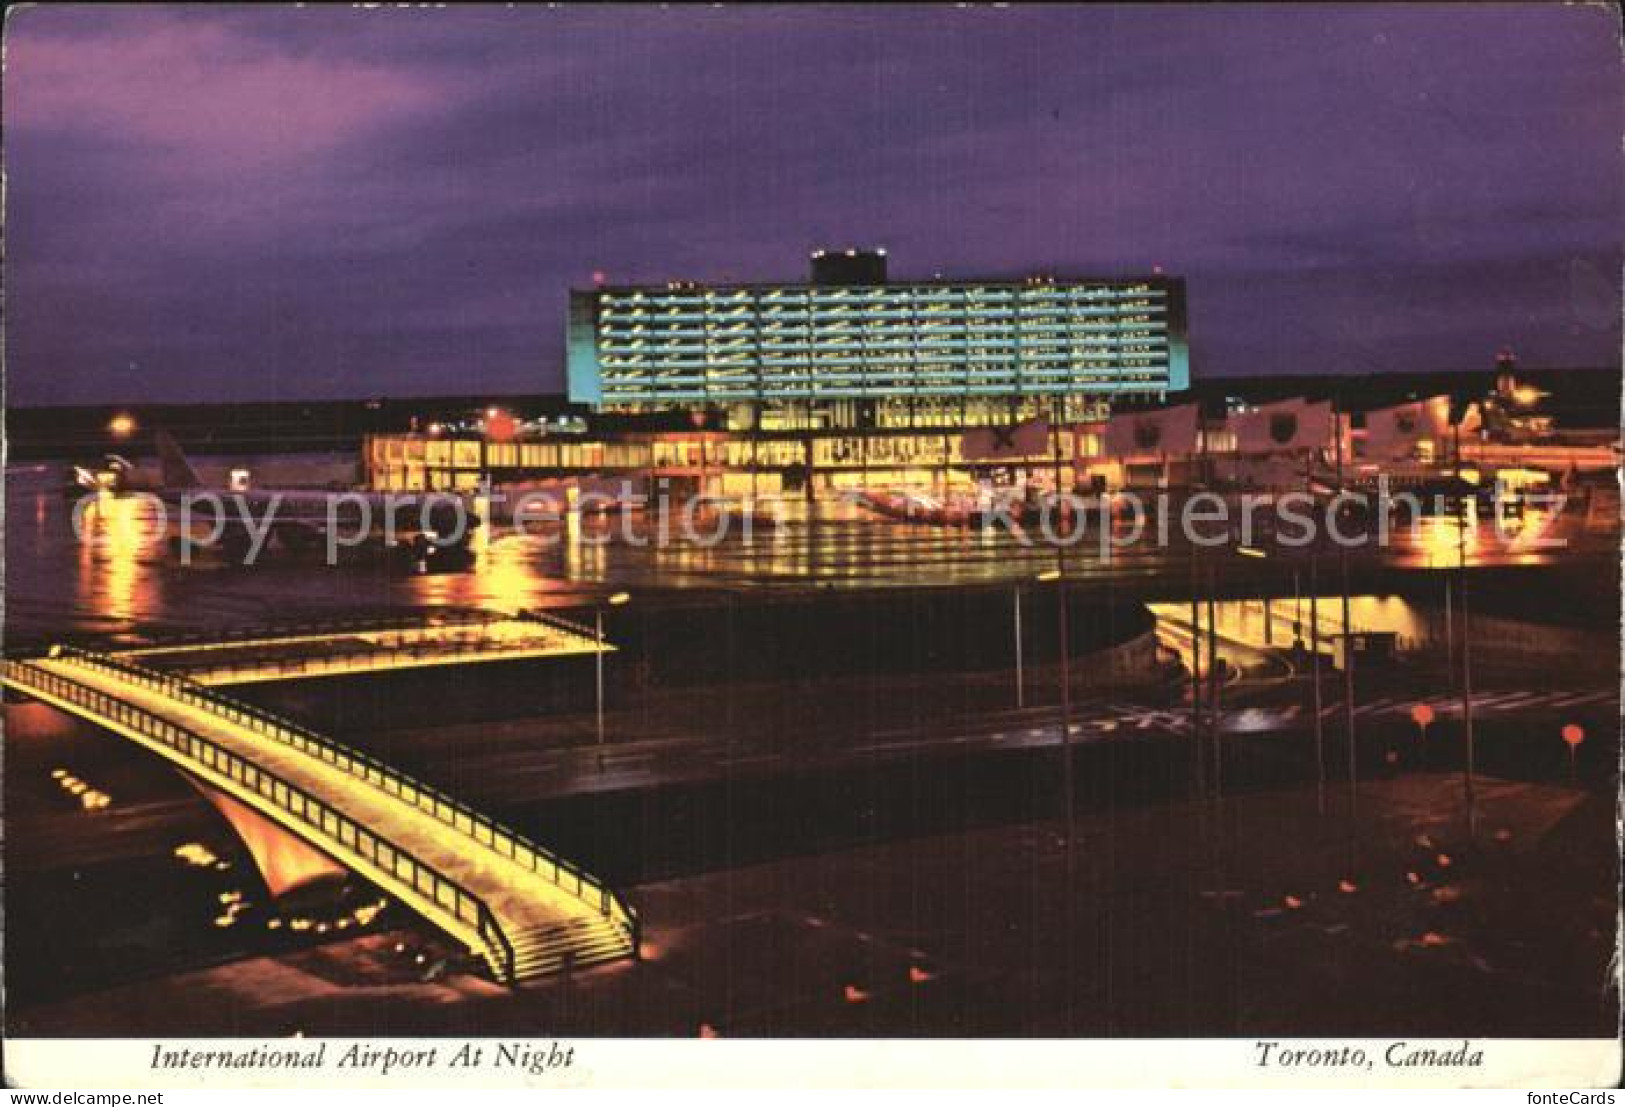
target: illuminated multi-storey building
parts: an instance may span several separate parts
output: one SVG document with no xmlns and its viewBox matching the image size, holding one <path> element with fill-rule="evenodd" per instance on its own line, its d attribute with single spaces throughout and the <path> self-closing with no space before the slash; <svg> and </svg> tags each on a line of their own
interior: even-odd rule
<svg viewBox="0 0 1625 1107">
<path fill-rule="evenodd" d="M 1189 387 L 1183 280 L 1159 275 L 1125 279 L 1030 278 L 1022 281 L 885 281 L 884 254 L 849 251 L 833 257 L 821 251 L 813 256 L 814 279 L 811 283 L 702 286 L 680 282 L 659 286 L 602 287 L 571 292 L 567 368 L 570 400 L 608 411 L 644 411 L 677 407 L 724 411 L 731 428 L 769 430 L 997 426 L 1040 415 L 1067 422 L 1102 416 L 1114 398 L 1157 399 Z"/>
</svg>

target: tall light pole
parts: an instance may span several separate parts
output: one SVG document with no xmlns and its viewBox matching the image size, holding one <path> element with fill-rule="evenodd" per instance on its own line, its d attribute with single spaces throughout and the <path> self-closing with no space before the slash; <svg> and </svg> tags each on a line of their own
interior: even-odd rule
<svg viewBox="0 0 1625 1107">
<path fill-rule="evenodd" d="M 623 591 L 612 594 L 595 605 L 595 637 L 596 737 L 598 749 L 598 762 L 600 773 L 605 769 L 605 707 L 604 656 L 605 650 L 603 620 L 604 605 L 619 606 L 630 602 L 631 595 Z"/>
<path fill-rule="evenodd" d="M 1196 543 L 1188 538 L 1190 556 L 1190 603 L 1191 729 L 1195 760 L 1195 774 L 1194 785 L 1198 799 L 1205 800 L 1207 792 L 1206 775 L 1206 756 L 1202 732 L 1202 710 L 1201 619 L 1200 584 Z"/>
<path fill-rule="evenodd" d="M 1040 572 L 1037 579 L 1044 582 L 1053 582 L 1057 584 L 1060 675 L 1060 714 L 1062 761 L 1063 801 L 1065 808 L 1065 846 L 1069 868 L 1073 847 L 1073 790 L 1071 744 L 1071 730 L 1069 604 L 1066 578 L 1060 568 Z"/>
<path fill-rule="evenodd" d="M 1214 798 L 1222 800 L 1223 788 L 1223 749 L 1221 731 L 1221 693 L 1222 683 L 1218 648 L 1216 595 L 1219 590 L 1221 563 L 1216 557 L 1211 563 L 1206 602 L 1207 611 L 1208 665 L 1207 669 L 1209 724 L 1209 735 L 1213 758 L 1212 773 Z"/>
<path fill-rule="evenodd" d="M 1064 981 L 1066 1025 L 1071 1026 L 1074 988 L 1075 850 L 1073 773 L 1071 747 L 1069 600 L 1061 553 L 1062 547 L 1057 544 L 1057 567 L 1038 574 L 1039 581 L 1053 581 L 1057 584 L 1060 667 L 1060 713 L 1063 795 L 1065 814 L 1063 849 L 1063 939 L 1062 972 Z"/>
<path fill-rule="evenodd" d="M 1025 706 L 1024 678 L 1024 657 L 1023 652 L 1021 586 L 1018 581 L 1013 590 L 1013 619 L 1016 683 L 1016 701 L 1018 709 Z"/>
<path fill-rule="evenodd" d="M 1348 747 L 1348 760 L 1351 836 L 1358 802 L 1358 755 L 1354 708 L 1354 648 L 1352 638 L 1348 553 L 1346 543 L 1338 541 L 1341 583 L 1342 653 L 1344 684 L 1344 699 L 1343 710 Z M 1333 424 L 1338 494 L 1333 503 L 1341 504 L 1345 489 L 1344 478 L 1344 447 L 1343 414 L 1334 407 Z"/>
<path fill-rule="evenodd" d="M 1071 741 L 1069 602 L 1065 572 L 1065 547 L 1061 534 L 1055 533 L 1055 568 L 1040 573 L 1038 580 L 1056 582 L 1059 605 L 1059 642 L 1061 673 L 1060 705 L 1061 715 L 1061 742 L 1063 765 L 1063 789 L 1065 808 L 1065 848 L 1067 872 L 1068 902 L 1070 906 L 1074 831 Z M 1065 496 L 1071 492 L 1070 482 L 1065 481 L 1060 423 L 1062 414 L 1059 397 L 1052 395 L 1050 406 L 1051 438 L 1055 485 L 1054 505 L 1058 516 L 1057 524 L 1066 517 L 1068 504 Z"/>
<path fill-rule="evenodd" d="M 1469 619 L 1467 576 L 1465 571 L 1466 505 L 1464 501 L 1461 516 L 1458 522 L 1458 572 L 1460 577 L 1456 591 L 1460 608 L 1459 619 L 1461 634 L 1462 711 L 1464 730 L 1464 796 L 1467 813 L 1469 837 L 1476 837 L 1476 801 L 1475 786 L 1476 758 L 1472 694 L 1471 633 Z"/>
<path fill-rule="evenodd" d="M 1457 593 L 1460 610 L 1462 689 L 1462 707 L 1464 730 L 1464 792 L 1469 838 L 1476 838 L 1475 762 L 1476 758 L 1472 705 L 1471 635 L 1469 617 L 1466 560 L 1467 498 L 1461 494 L 1461 466 L 1460 421 L 1453 428 L 1455 464 L 1458 500 L 1457 526 L 1458 532 L 1458 580 Z"/>
<path fill-rule="evenodd" d="M 1321 672 L 1322 666 L 1318 604 L 1318 556 L 1311 550 L 1309 571 L 1310 611 L 1309 617 L 1312 684 L 1313 727 L 1317 772 L 1317 813 L 1323 817 L 1326 812 L 1326 766 Z"/>
</svg>

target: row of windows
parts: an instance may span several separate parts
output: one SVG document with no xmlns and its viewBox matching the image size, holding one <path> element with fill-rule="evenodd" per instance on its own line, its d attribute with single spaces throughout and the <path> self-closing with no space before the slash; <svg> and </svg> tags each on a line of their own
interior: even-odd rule
<svg viewBox="0 0 1625 1107">
<path fill-rule="evenodd" d="M 731 392 L 743 397 L 762 396 L 836 394 L 855 389 L 857 394 L 881 397 L 894 393 L 946 394 L 1002 392 L 1019 396 L 1024 390 L 1111 387 L 1130 381 L 1164 381 L 1167 375 L 1154 362 L 1051 373 L 988 374 L 969 379 L 953 374 L 831 373 L 801 376 L 780 375 L 767 378 L 679 373 L 664 374 L 644 373 L 606 379 L 603 385 L 605 395 L 628 392 L 679 393 Z"/>
<path fill-rule="evenodd" d="M 597 295 L 602 304 L 610 306 L 647 306 L 669 304 L 689 306 L 814 303 L 904 304 L 909 303 L 1009 302 L 1036 303 L 1091 301 L 1114 301 L 1144 297 L 1161 298 L 1166 292 L 1145 283 L 1113 284 L 1089 283 L 1083 284 L 1018 286 L 1001 285 L 915 286 L 907 285 L 810 287 L 790 286 L 681 291 L 639 290 L 628 292 L 604 291 Z"/>
<path fill-rule="evenodd" d="M 372 440 L 374 472 L 421 468 L 483 471 L 613 468 L 701 468 L 716 465 L 739 469 L 804 464 L 808 459 L 808 445 L 799 441 L 771 440 L 756 441 L 737 437 L 711 442 L 688 441 L 489 443 L 483 467 L 475 442 L 384 436 Z M 878 436 L 825 436 L 811 440 L 811 462 L 818 467 L 884 464 L 963 464 L 961 434 L 933 434 Z M 1098 436 L 1084 433 L 1075 445 L 1086 455 L 1098 452 Z M 1060 433 L 1058 448 L 1064 457 L 1074 450 L 1073 432 Z M 1047 440 L 1035 459 L 1049 459 L 1058 445 Z M 476 447 L 471 455 L 464 447 Z"/>
<path fill-rule="evenodd" d="M 764 309 L 753 313 L 742 308 L 727 312 L 682 310 L 676 307 L 659 310 L 634 309 L 621 311 L 605 308 L 598 315 L 601 325 L 654 325 L 693 321 L 713 327 L 744 324 L 800 326 L 857 322 L 875 326 L 896 326 L 906 322 L 921 325 L 1004 325 L 1070 324 L 1082 320 L 1119 319 L 1157 309 L 1145 302 L 1129 302 L 1114 308 L 1076 307 L 1063 309 L 1032 307 L 1018 309 L 942 311 L 868 308 L 864 307 L 798 309 Z"/>
<path fill-rule="evenodd" d="M 1162 346 L 1166 341 L 1156 333 L 1139 330 L 1103 333 L 1045 332 L 1023 335 L 1018 344 L 1006 336 L 989 336 L 979 341 L 929 335 L 912 338 L 891 336 L 875 337 L 853 332 L 833 332 L 800 339 L 765 336 L 716 337 L 698 341 L 692 336 L 649 335 L 626 338 L 611 336 L 600 343 L 605 354 L 635 356 L 641 351 L 672 353 L 727 352 L 746 355 L 753 350 L 768 352 L 804 351 L 816 355 L 823 352 L 861 350 L 898 351 L 993 351 L 1017 358 L 1027 349 L 1082 347 L 1117 347 L 1129 344 Z"/>
</svg>

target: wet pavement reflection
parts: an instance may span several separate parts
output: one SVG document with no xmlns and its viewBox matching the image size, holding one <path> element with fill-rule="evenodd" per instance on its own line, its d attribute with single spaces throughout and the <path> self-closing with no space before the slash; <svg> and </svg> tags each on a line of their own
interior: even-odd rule
<svg viewBox="0 0 1625 1107">
<path fill-rule="evenodd" d="M 917 525 L 873 518 L 849 503 L 821 507 L 809 517 L 744 528 L 736 518 L 720 541 L 656 540 L 657 519 L 634 516 L 583 518 L 538 525 L 527 535 L 502 526 L 476 532 L 473 558 L 441 570 L 375 552 L 350 556 L 330 567 L 319 549 L 301 554 L 273 547 L 250 567 L 206 550 L 186 565 L 163 537 L 151 502 L 136 498 L 96 498 L 83 508 L 85 542 L 73 533 L 74 500 L 62 494 L 56 466 L 17 466 L 7 472 L 6 593 L 8 638 L 13 642 L 84 635 L 139 641 L 181 631 L 259 625 L 311 617 L 339 618 L 446 605 L 504 611 L 582 606 L 606 590 L 837 588 L 992 584 L 1032 578 L 1055 564 L 1056 548 L 997 528 L 983 530 Z M 1451 520 L 1428 518 L 1413 531 L 1399 527 L 1390 549 L 1350 554 L 1360 564 L 1424 571 L 1467 565 L 1532 567 L 1550 563 L 1554 555 L 1537 544 L 1535 526 L 1501 537 L 1486 523 L 1464 533 Z M 1066 550 L 1067 573 L 1083 587 L 1134 586 L 1152 594 L 1183 589 L 1191 553 L 1174 526 L 1171 543 L 1159 547 L 1151 527 L 1135 542 L 1104 553 L 1094 532 Z M 1279 552 L 1274 575 L 1304 552 Z M 1269 577 L 1271 568 L 1243 564 L 1239 571 Z M 1127 543 L 1132 528 L 1120 521 L 1115 540 Z"/>
</svg>

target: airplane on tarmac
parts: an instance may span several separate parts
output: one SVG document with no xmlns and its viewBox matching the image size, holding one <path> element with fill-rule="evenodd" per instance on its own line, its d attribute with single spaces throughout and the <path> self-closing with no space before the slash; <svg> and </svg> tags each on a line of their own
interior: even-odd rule
<svg viewBox="0 0 1625 1107">
<path fill-rule="evenodd" d="M 470 556 L 469 543 L 481 520 L 471 497 L 448 492 L 396 493 L 302 489 L 207 487 L 168 431 L 157 430 L 155 439 L 161 462 L 161 481 L 146 493 L 157 497 L 165 506 L 169 532 L 186 558 L 197 548 L 214 549 L 250 564 L 272 541 L 291 552 L 326 548 L 329 564 L 336 564 L 339 551 L 377 544 L 409 554 L 418 563 L 449 561 Z"/>
</svg>

